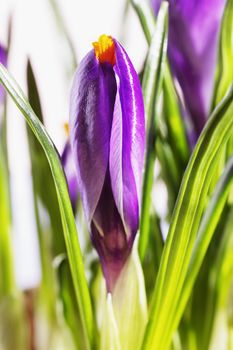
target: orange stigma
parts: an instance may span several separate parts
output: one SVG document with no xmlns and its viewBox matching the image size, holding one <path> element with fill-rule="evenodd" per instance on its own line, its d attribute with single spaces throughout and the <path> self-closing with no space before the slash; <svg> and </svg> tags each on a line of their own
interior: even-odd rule
<svg viewBox="0 0 233 350">
<path fill-rule="evenodd" d="M 65 132 L 67 139 L 69 136 L 69 124 L 68 123 L 64 123 L 63 127 L 64 127 Z"/>
<path fill-rule="evenodd" d="M 111 37 L 104 34 L 99 37 L 98 42 L 93 42 L 92 44 L 94 48 L 96 58 L 98 59 L 100 63 L 110 63 L 112 66 L 115 65 L 116 60 L 115 53 L 115 45 L 113 40 Z"/>
</svg>

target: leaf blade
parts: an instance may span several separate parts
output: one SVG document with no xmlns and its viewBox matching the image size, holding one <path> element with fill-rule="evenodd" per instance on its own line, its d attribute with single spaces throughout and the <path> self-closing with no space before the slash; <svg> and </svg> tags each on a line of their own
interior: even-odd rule
<svg viewBox="0 0 233 350">
<path fill-rule="evenodd" d="M 155 31 L 150 48 L 143 78 L 142 86 L 145 106 L 145 111 L 147 118 L 147 147 L 145 165 L 145 171 L 143 183 L 143 192 L 141 216 L 140 226 L 139 247 L 139 252 L 141 260 L 143 260 L 145 255 L 147 244 L 148 246 L 149 234 L 150 208 L 151 200 L 151 193 L 153 185 L 153 179 L 155 156 L 155 141 L 156 125 L 154 113 L 156 109 L 161 88 L 163 75 L 163 67 L 165 62 L 167 43 L 167 19 L 168 5 L 164 2 L 159 13 Z"/>
<path fill-rule="evenodd" d="M 186 276 L 191 253 L 198 227 L 204 207 L 204 203 L 206 198 L 211 178 L 211 167 L 215 164 L 217 155 L 230 136 L 233 128 L 233 87 L 224 100 L 215 111 L 207 123 L 192 155 L 185 173 L 174 212 L 167 240 L 165 245 L 154 293 L 149 322 L 144 343 L 143 349 L 150 349 L 163 344 L 164 340 L 168 345 L 168 338 L 166 335 L 166 324 L 169 324 L 169 314 L 172 314 L 172 309 L 176 307 L 179 296 Z"/>
<path fill-rule="evenodd" d="M 92 342 L 93 332 L 93 317 L 90 296 L 84 270 L 81 251 L 80 247 L 74 218 L 71 205 L 66 181 L 59 157 L 58 153 L 51 139 L 46 130 L 33 111 L 22 91 L 14 79 L 9 74 L 7 70 L 0 64 L 0 81 L 4 87 L 8 92 L 21 112 L 37 138 L 41 144 L 47 157 L 53 176 L 58 197 L 64 232 L 65 239 L 70 266 L 77 300 L 79 307 L 83 327 L 86 333 L 87 348 L 90 348 Z"/>
</svg>

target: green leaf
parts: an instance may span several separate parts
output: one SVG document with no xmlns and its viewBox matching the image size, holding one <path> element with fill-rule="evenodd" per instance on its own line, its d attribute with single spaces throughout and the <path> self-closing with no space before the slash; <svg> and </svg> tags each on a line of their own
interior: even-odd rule
<svg viewBox="0 0 233 350">
<path fill-rule="evenodd" d="M 147 156 L 145 168 L 145 174 L 143 198 L 142 204 L 141 227 L 139 249 L 141 259 L 143 259 L 148 245 L 150 209 L 150 196 L 153 179 L 153 168 L 156 152 L 160 163 L 162 176 L 167 186 L 169 195 L 169 207 L 172 209 L 176 199 L 184 169 L 187 163 L 190 153 L 183 121 L 180 114 L 178 100 L 172 80 L 167 61 L 163 70 L 163 82 L 160 76 L 155 77 L 161 79 L 160 84 L 163 83 L 163 111 L 158 112 L 163 116 L 156 128 L 157 133 L 156 148 L 150 140 L 148 142 L 150 146 Z M 138 15 L 148 43 L 150 44 L 152 37 L 156 27 L 155 17 L 151 9 L 145 0 L 131 0 L 132 3 Z M 154 46 L 154 55 L 162 54 L 159 50 L 159 39 L 157 40 L 157 52 Z M 167 129 L 167 135 L 165 140 L 162 136 L 162 128 Z M 155 89 L 152 93 L 156 100 L 160 91 Z M 153 134 L 154 129 L 150 129 L 151 138 L 156 138 Z M 151 98 L 151 105 L 148 103 L 149 108 L 154 105 Z M 155 65 L 158 59 L 154 58 L 153 64 Z M 149 74 L 151 82 L 153 78 L 149 71 Z M 163 6 L 168 4 L 164 1 Z M 144 105 L 147 106 L 147 100 Z"/>
<path fill-rule="evenodd" d="M 7 164 L 5 156 L 5 153 L 3 153 L 3 148 L 2 141 L 0 138 L 0 202 L 1 200 L 0 207 L 0 300 L 1 296 L 8 295 L 15 291 L 16 286 L 15 285 L 14 271 L 13 260 L 12 245 L 11 236 L 11 212 L 9 190 L 9 178 L 7 168 Z"/>
<path fill-rule="evenodd" d="M 57 254 L 66 253 L 66 248 L 63 233 L 58 201 L 55 187 L 50 167 L 43 149 L 27 124 L 27 133 L 28 137 L 31 162 L 31 167 L 33 186 L 34 207 L 37 227 L 38 239 L 39 243 L 42 278 L 40 289 L 40 295 L 45 306 L 46 315 L 50 326 L 53 327 L 57 317 L 56 313 L 57 297 L 56 287 L 57 283 L 54 269 L 52 263 Z M 33 70 L 30 61 L 28 61 L 27 68 L 27 76 L 28 94 L 29 102 L 39 119 L 43 124 L 43 118 L 39 95 Z M 44 220 L 45 211 L 48 216 L 49 220 Z"/>
<path fill-rule="evenodd" d="M 155 17 L 151 9 L 148 4 L 145 0 L 131 0 L 131 2 L 134 8 L 137 13 L 143 29 L 145 34 L 146 39 L 149 45 L 150 45 L 151 39 L 153 35 L 153 33 L 155 29 Z"/>
<path fill-rule="evenodd" d="M 83 341 L 83 336 L 78 307 L 76 299 L 69 266 L 66 257 L 67 253 L 65 244 L 56 191 L 51 171 L 45 154 L 40 144 L 28 126 L 28 134 L 30 153 L 32 165 L 32 173 L 34 193 L 34 201 L 38 234 L 39 242 L 42 273 L 42 283 L 40 289 L 40 293 L 42 297 L 42 301 L 45 305 L 49 323 L 47 327 L 52 327 L 49 331 L 54 333 L 54 328 L 58 327 L 60 314 L 57 311 L 57 304 L 60 297 L 63 304 L 63 311 L 65 320 L 70 329 L 72 336 L 77 348 L 82 349 L 86 347 Z M 42 110 L 35 78 L 30 61 L 28 61 L 27 70 L 27 78 L 29 102 L 41 122 L 43 122 Z M 54 261 L 61 260 L 61 253 L 63 258 L 56 270 L 54 268 Z M 45 209 L 49 218 L 49 222 L 44 220 L 44 213 Z M 58 274 L 59 285 L 57 285 L 57 276 Z M 43 205 L 43 209 L 41 214 L 41 205 Z"/>
<path fill-rule="evenodd" d="M 225 218 L 223 230 L 221 233 L 221 237 L 218 237 L 217 246 L 214 257 L 215 263 L 210 266 L 209 277 L 211 284 L 208 295 L 207 310 L 208 313 L 205 316 L 203 349 L 209 348 L 211 341 L 216 336 L 215 329 L 218 331 L 216 324 L 219 316 L 224 310 L 226 319 L 230 313 L 229 306 L 229 300 L 233 297 L 230 295 L 233 279 L 233 233 L 232 229 L 233 219 L 233 206 L 228 209 L 228 214 Z M 231 173 L 231 180 L 233 179 L 232 172 Z M 230 163 L 233 163 L 232 158 Z"/>
<path fill-rule="evenodd" d="M 150 305 L 150 301 L 153 290 L 155 278 L 156 274 L 157 275 L 164 245 L 163 237 L 160 226 L 160 221 L 156 213 L 151 216 L 150 223 L 150 228 L 149 241 L 147 247 L 145 258 L 142 265 L 143 267 L 144 276 L 148 303 Z"/>
<path fill-rule="evenodd" d="M 172 317 L 178 305 L 180 297 L 187 275 L 192 252 L 201 218 L 206 202 L 209 187 L 218 157 L 232 133 L 233 127 L 233 86 L 228 95 L 223 101 L 215 110 L 212 116 L 207 123 L 202 133 L 191 157 L 182 182 L 179 194 L 173 214 L 168 236 L 163 253 L 155 288 L 150 312 L 149 321 L 143 346 L 144 350 L 157 348 L 162 349 L 167 349 L 170 343 L 174 327 Z"/>
<path fill-rule="evenodd" d="M 2 115 L 0 115 L 0 297 L 5 295 L 9 295 L 16 290 L 16 285 L 15 281 L 14 268 L 13 256 L 12 247 L 12 227 L 10 191 L 8 160 L 7 137 L 7 118 L 6 120 L 7 113 L 6 102 L 2 111 Z"/>
<path fill-rule="evenodd" d="M 192 291 L 195 281 L 197 277 L 208 248 L 212 238 L 216 231 L 215 230 L 218 224 L 225 205 L 231 189 L 233 180 L 233 156 L 227 164 L 221 177 L 218 182 L 201 222 L 200 228 L 199 228 L 196 241 L 193 250 L 187 273 L 177 308 L 173 316 L 174 328 L 176 328 L 180 320 L 186 304 Z M 219 256 L 223 256 L 219 251 Z M 209 294 L 208 298 L 211 296 Z"/>
<path fill-rule="evenodd" d="M 76 298 L 79 306 L 80 316 L 83 328 L 86 335 L 86 347 L 90 349 L 93 339 L 93 317 L 90 296 L 84 270 L 83 261 L 74 218 L 71 205 L 66 181 L 58 153 L 52 141 L 47 132 L 32 109 L 22 91 L 16 82 L 2 65 L 0 65 L 0 81 L 24 116 L 28 124 L 31 128 L 43 148 L 48 160 L 53 176 L 54 181 L 56 188 L 59 204 L 63 227 L 64 235 L 70 267 L 74 285 Z"/>
<path fill-rule="evenodd" d="M 25 301 L 21 293 L 17 292 L 11 295 L 9 294 L 0 300 L 0 320 L 1 318 L 0 327 L 0 348 L 6 350 L 10 350 L 14 349 L 21 350 L 30 349 L 30 340 L 29 329 L 26 317 L 25 310 Z"/>
<path fill-rule="evenodd" d="M 12 220 L 10 192 L 10 180 L 8 160 L 7 133 L 7 105 L 6 98 L 0 107 L 0 296 L 6 295 L 10 295 L 16 291 L 16 286 L 14 270 L 14 266 L 12 246 Z M 11 39 L 11 18 L 8 23 L 8 31 L 7 54 L 9 54 L 10 45 Z"/>
<path fill-rule="evenodd" d="M 140 259 L 144 258 L 149 237 L 151 194 L 153 184 L 153 180 L 155 156 L 155 138 L 156 126 L 155 113 L 157 109 L 158 98 L 161 91 L 161 87 L 163 74 L 163 68 L 166 55 L 167 41 L 167 3 L 163 3 L 160 10 L 156 27 L 149 51 L 143 76 L 142 88 L 144 97 L 145 111 L 147 122 L 147 144 L 143 190 L 142 207 L 140 229 L 139 247 Z"/>
<path fill-rule="evenodd" d="M 39 222 L 38 223 L 42 231 L 47 231 L 52 228 L 52 233 L 47 232 L 46 235 L 51 235 L 50 240 L 52 239 L 53 252 L 53 256 L 66 252 L 66 248 L 62 230 L 62 225 L 57 197 L 56 190 L 51 170 L 45 154 L 40 144 L 28 125 L 28 136 L 32 169 L 33 182 L 35 201 L 35 206 L 39 216 L 38 218 Z M 32 68 L 30 61 L 28 61 L 27 70 L 27 79 L 29 103 L 39 119 L 43 124 L 43 118 L 39 96 L 34 74 Z M 46 210 L 50 219 L 51 228 L 50 228 L 48 224 L 44 224 L 40 217 L 40 208 L 42 204 L 45 211 Z M 46 240 L 46 237 L 41 237 L 42 239 Z"/>
<path fill-rule="evenodd" d="M 59 31 L 59 43 L 61 47 L 62 45 L 62 52 L 65 53 L 64 59 L 65 58 L 69 66 L 65 65 L 66 69 L 67 77 L 70 78 L 73 74 L 77 66 L 77 62 L 75 50 L 73 43 L 71 39 L 68 31 L 61 11 L 59 7 L 58 2 L 57 0 L 49 0 L 51 7 L 53 11 L 54 17 L 56 21 L 57 27 Z"/>
<path fill-rule="evenodd" d="M 75 293 L 72 281 L 70 277 L 71 274 L 66 255 L 61 255 L 56 257 L 54 264 L 58 272 L 59 278 L 59 292 L 63 307 L 63 316 L 67 323 L 71 332 L 73 340 L 76 346 L 76 348 L 81 350 L 85 348 L 85 341 L 83 337 L 81 323 L 76 303 L 74 302 L 75 298 Z"/>
<path fill-rule="evenodd" d="M 170 144 L 177 163 L 179 163 L 179 167 L 182 169 L 182 173 L 186 166 L 190 155 L 190 151 L 188 143 L 183 119 L 180 112 L 179 103 L 178 98 L 171 75 L 168 65 L 166 65 L 165 74 L 163 85 L 163 107 L 165 123 L 167 128 L 168 137 L 168 143 Z"/>
<path fill-rule="evenodd" d="M 182 170 L 183 170 L 187 163 L 190 153 L 190 152 L 185 129 L 183 119 L 180 112 L 179 105 L 178 97 L 173 83 L 170 71 L 168 62 L 167 61 L 164 72 L 163 87 L 163 100 L 164 98 L 163 106 L 164 106 L 163 110 L 165 122 L 165 127 L 167 128 L 168 136 L 168 140 L 174 153 L 173 157 L 178 158 L 178 161 L 181 162 L 181 166 Z M 156 20 L 155 15 L 146 0 L 130 0 L 138 16 L 140 21 L 147 41 L 150 46 L 150 44 L 155 30 Z"/>
</svg>

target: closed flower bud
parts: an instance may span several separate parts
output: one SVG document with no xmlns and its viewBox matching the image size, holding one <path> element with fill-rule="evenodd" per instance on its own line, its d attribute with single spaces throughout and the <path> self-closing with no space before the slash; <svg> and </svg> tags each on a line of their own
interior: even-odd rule
<svg viewBox="0 0 233 350">
<path fill-rule="evenodd" d="M 145 127 L 143 99 L 139 79 L 127 54 L 121 45 L 110 36 L 102 35 L 97 42 L 93 43 L 93 48 L 82 60 L 75 75 L 71 93 L 70 110 L 70 137 L 72 150 L 77 173 L 78 186 L 89 226 L 92 241 L 99 255 L 108 290 L 112 291 L 116 281 L 131 251 L 132 246 L 139 224 L 139 212 L 145 141 Z"/>
</svg>

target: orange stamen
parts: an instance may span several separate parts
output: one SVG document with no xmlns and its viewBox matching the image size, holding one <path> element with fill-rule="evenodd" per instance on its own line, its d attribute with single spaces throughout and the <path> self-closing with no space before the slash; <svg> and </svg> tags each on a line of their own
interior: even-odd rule
<svg viewBox="0 0 233 350">
<path fill-rule="evenodd" d="M 104 34 L 99 37 L 98 42 L 93 42 L 92 44 L 94 48 L 96 58 L 98 59 L 100 63 L 110 63 L 112 66 L 115 65 L 116 60 L 115 53 L 115 45 L 113 40 L 111 37 Z"/>
<path fill-rule="evenodd" d="M 64 127 L 65 132 L 67 139 L 69 136 L 69 124 L 68 123 L 64 123 L 63 127 Z"/>
</svg>

